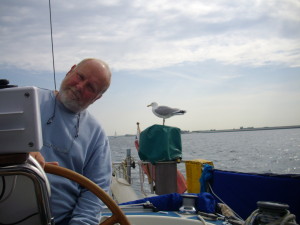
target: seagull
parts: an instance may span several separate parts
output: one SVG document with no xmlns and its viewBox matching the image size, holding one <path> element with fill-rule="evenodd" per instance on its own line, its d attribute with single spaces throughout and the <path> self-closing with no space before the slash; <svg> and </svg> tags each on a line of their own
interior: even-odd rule
<svg viewBox="0 0 300 225">
<path fill-rule="evenodd" d="M 166 119 L 175 115 L 182 115 L 187 112 L 185 110 L 181 110 L 177 108 L 173 108 L 166 106 L 157 106 L 159 105 L 155 102 L 152 102 L 151 104 L 146 107 L 152 106 L 152 112 L 157 116 L 161 118 L 163 118 L 163 126 L 165 123 L 165 119 Z"/>
</svg>

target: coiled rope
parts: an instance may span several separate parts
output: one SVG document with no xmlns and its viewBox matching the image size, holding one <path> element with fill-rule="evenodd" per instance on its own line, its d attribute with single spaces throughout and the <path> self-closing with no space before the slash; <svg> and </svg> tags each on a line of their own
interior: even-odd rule
<svg viewBox="0 0 300 225">
<path fill-rule="evenodd" d="M 255 224 L 257 223 L 253 223 L 258 219 L 263 218 L 264 221 L 266 221 L 266 224 L 279 225 L 297 225 L 296 221 L 296 217 L 293 213 L 292 215 L 289 210 L 286 210 L 286 214 L 283 216 L 279 218 L 273 216 L 268 214 L 262 214 L 260 209 L 257 209 L 247 218 L 244 225 L 250 225 Z"/>
</svg>

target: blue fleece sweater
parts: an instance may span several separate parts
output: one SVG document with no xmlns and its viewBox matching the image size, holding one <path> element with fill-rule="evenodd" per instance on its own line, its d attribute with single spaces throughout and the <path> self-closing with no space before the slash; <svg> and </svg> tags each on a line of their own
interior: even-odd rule
<svg viewBox="0 0 300 225">
<path fill-rule="evenodd" d="M 91 116 L 87 110 L 80 113 L 80 116 L 69 111 L 58 100 L 55 107 L 55 95 L 53 91 L 43 89 L 39 89 L 39 97 L 41 113 L 43 140 L 43 146 L 41 152 L 47 162 L 54 161 L 58 161 L 59 165 L 77 172 L 90 179 L 97 184 L 108 193 L 111 180 L 111 157 L 108 139 L 105 133 L 95 118 Z M 64 178 L 55 175 L 47 174 L 51 187 L 51 200 L 52 215 L 54 216 L 56 224 L 67 225 L 75 225 L 84 224 L 89 225 L 98 224 L 101 217 L 101 211 L 103 204 L 97 197 L 76 183 Z M 53 115 L 55 109 L 55 116 L 50 124 L 46 123 Z M 78 132 L 78 137 L 75 136 Z"/>
</svg>

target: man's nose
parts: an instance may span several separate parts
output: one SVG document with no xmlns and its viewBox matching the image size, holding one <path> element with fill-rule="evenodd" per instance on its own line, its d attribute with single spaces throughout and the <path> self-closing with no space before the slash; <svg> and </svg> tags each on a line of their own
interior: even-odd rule
<svg viewBox="0 0 300 225">
<path fill-rule="evenodd" d="M 82 82 L 78 82 L 76 85 L 76 87 L 78 91 L 82 91 L 84 89 L 85 83 L 84 81 L 80 81 Z"/>
</svg>

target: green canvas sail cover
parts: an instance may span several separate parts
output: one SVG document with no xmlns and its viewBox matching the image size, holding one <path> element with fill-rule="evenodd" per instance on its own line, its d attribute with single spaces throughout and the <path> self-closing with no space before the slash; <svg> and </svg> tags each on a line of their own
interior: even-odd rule
<svg viewBox="0 0 300 225">
<path fill-rule="evenodd" d="M 153 125 L 144 130 L 140 135 L 139 150 L 138 154 L 141 160 L 146 161 L 153 163 L 165 161 L 170 161 L 183 158 L 182 156 L 181 132 L 179 128 L 160 125 Z"/>
</svg>

